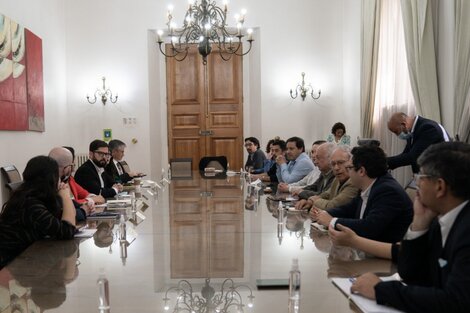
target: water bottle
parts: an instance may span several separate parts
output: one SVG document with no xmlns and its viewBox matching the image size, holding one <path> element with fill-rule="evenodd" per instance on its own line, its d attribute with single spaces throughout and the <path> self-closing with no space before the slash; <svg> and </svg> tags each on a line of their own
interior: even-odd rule
<svg viewBox="0 0 470 313">
<path fill-rule="evenodd" d="M 98 309 L 101 310 L 109 310 L 110 308 L 109 293 L 109 284 L 108 280 L 105 275 L 104 270 L 105 269 L 100 269 L 100 274 L 98 279 L 97 282 L 99 293 L 99 304 Z"/>
<path fill-rule="evenodd" d="M 296 312 L 295 313 L 299 312 L 300 298 L 300 273 L 298 263 L 298 259 L 294 258 L 292 262 L 292 267 L 290 272 L 289 273 L 289 312 L 292 313 Z"/>
</svg>

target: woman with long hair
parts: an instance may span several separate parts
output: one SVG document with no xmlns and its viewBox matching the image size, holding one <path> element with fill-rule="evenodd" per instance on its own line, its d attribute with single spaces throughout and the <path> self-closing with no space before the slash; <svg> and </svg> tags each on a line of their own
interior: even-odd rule
<svg viewBox="0 0 470 313">
<path fill-rule="evenodd" d="M 75 209 L 70 196 L 70 192 L 67 185 L 59 182 L 59 173 L 56 161 L 46 156 L 37 156 L 29 160 L 23 173 L 23 183 L 11 196 L 9 200 L 3 205 L 0 215 L 0 269 L 12 260 L 35 241 L 47 238 L 60 239 L 73 239 L 75 232 Z"/>
</svg>

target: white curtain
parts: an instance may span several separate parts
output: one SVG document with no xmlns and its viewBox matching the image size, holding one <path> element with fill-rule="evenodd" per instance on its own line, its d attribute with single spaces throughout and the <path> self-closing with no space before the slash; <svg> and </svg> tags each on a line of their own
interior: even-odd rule
<svg viewBox="0 0 470 313">
<path fill-rule="evenodd" d="M 460 140 L 467 142 L 470 142 L 470 97 L 469 93 L 470 85 L 470 7 L 470 1 L 466 0 L 456 0 L 455 7 L 455 81 L 455 125 L 454 132 L 460 136 Z"/>
<path fill-rule="evenodd" d="M 378 56 L 377 81 L 374 105 L 373 130 L 373 137 L 380 140 L 381 146 L 388 155 L 395 155 L 402 152 L 406 142 L 398 139 L 397 136 L 390 132 L 387 127 L 387 123 L 391 115 L 396 112 L 404 112 L 410 115 L 415 115 L 415 105 L 408 70 L 403 26 L 401 12 L 400 0 L 386 0 L 382 2 L 380 25 L 380 36 Z M 409 166 L 396 169 L 391 174 L 404 186 L 411 178 L 411 170 Z"/>
<path fill-rule="evenodd" d="M 361 109 L 361 133 L 363 138 L 372 138 L 373 132 L 374 99 L 375 99 L 377 75 L 378 51 L 379 44 L 381 1 L 373 0 L 362 0 L 362 29 L 361 34 L 362 38 L 361 69 L 361 97 L 360 101 Z"/>
<path fill-rule="evenodd" d="M 427 118 L 440 122 L 441 116 L 439 102 L 434 39 L 433 19 L 432 18 L 431 0 L 401 0 L 401 5 L 406 44 L 407 57 L 411 84 L 415 101 L 417 112 Z"/>
</svg>

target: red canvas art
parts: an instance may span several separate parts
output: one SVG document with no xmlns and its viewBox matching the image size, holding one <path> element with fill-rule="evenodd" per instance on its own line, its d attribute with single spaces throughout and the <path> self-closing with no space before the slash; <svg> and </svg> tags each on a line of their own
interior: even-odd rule
<svg viewBox="0 0 470 313">
<path fill-rule="evenodd" d="M 42 54 L 42 40 L 31 32 L 7 17 L 0 15 L 0 130 L 15 130 L 22 131 L 26 130 L 39 131 L 44 131 L 44 102 L 43 79 Z"/>
</svg>

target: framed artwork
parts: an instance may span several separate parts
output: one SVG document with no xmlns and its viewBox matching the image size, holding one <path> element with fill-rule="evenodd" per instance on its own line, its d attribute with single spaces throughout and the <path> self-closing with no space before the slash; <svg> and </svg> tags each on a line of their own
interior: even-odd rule
<svg viewBox="0 0 470 313">
<path fill-rule="evenodd" d="M 103 141 L 108 142 L 112 140 L 112 129 L 103 129 Z"/>
<path fill-rule="evenodd" d="M 0 14 L 0 130 L 24 131 L 25 130 L 45 132 L 44 119 L 44 100 L 43 77 L 42 44 L 42 40 L 30 31 L 4 15 Z"/>
</svg>

